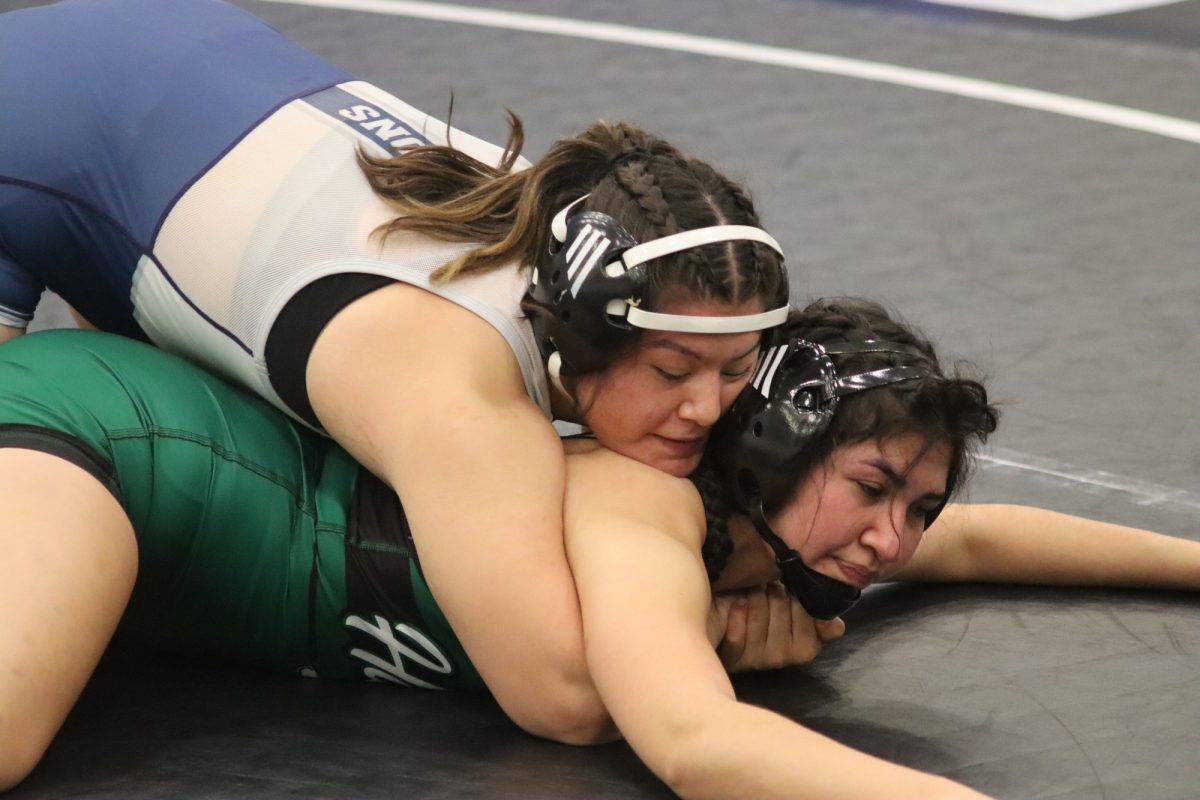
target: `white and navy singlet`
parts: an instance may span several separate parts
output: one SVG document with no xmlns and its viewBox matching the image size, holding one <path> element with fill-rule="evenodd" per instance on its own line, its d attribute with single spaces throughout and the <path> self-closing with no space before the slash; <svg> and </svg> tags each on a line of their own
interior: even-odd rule
<svg viewBox="0 0 1200 800">
<path fill-rule="evenodd" d="M 474 311 L 501 332 L 515 352 L 532 399 L 548 409 L 536 344 L 518 306 L 529 277 L 515 267 L 432 286 L 427 275 L 470 245 L 440 243 L 406 232 L 382 241 L 371 233 L 395 214 L 371 189 L 355 161 L 359 149 L 381 156 L 415 144 L 449 144 L 487 163 L 499 163 L 503 149 L 450 127 L 299 47 L 247 12 L 217 0 L 66 0 L 61 3 L 0 14 L 0 324 L 22 327 L 30 320 L 43 289 L 51 288 L 99 328 L 151 341 L 242 383 L 295 416 L 313 420 L 279 397 L 267 373 L 266 344 L 279 313 L 303 288 L 336 275 L 367 275 L 419 285 Z"/>
</svg>

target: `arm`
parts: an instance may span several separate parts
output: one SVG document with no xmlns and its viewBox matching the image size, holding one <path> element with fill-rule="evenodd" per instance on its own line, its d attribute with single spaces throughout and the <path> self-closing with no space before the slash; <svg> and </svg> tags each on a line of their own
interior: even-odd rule
<svg viewBox="0 0 1200 800">
<path fill-rule="evenodd" d="M 1119 586 L 1174 589 L 1200 589 L 1200 542 L 1029 507 L 1002 505 L 977 505 L 955 504 L 948 507 L 929 530 L 910 563 L 894 577 L 901 580 L 1011 582 L 1064 585 Z"/>
<path fill-rule="evenodd" d="M 727 676 L 706 635 L 705 624 L 710 602 L 707 577 L 698 552 L 705 525 L 698 498 L 690 485 L 606 452 L 570 458 L 565 516 L 567 550 L 577 584 L 583 613 L 588 665 L 613 718 L 636 752 L 674 791 L 684 797 L 777 798 L 983 797 L 959 784 L 862 754 L 767 710 L 738 702 Z"/>
<path fill-rule="evenodd" d="M 0 324 L 0 344 L 13 339 L 21 335 L 25 332 L 26 329 Z"/>
<path fill-rule="evenodd" d="M 401 495 L 429 586 L 477 669 L 506 713 L 527 731 L 574 744 L 612 736 L 610 723 L 586 671 L 577 598 L 562 544 L 563 451 L 555 431 L 526 394 L 513 353 L 499 334 L 472 313 L 421 290 L 398 284 L 369 294 L 347 307 L 324 329 L 309 359 L 307 378 L 312 406 L 330 434 L 363 464 L 390 484 Z"/>
</svg>

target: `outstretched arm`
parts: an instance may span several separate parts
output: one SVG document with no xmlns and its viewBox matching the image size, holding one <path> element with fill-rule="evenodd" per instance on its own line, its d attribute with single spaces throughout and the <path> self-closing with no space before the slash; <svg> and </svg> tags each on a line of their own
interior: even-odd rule
<svg viewBox="0 0 1200 800">
<path fill-rule="evenodd" d="M 620 730 L 648 766 L 682 797 L 745 798 L 871 798 L 875 797 L 982 798 L 980 794 L 945 779 L 902 767 L 853 750 L 767 710 L 739 702 L 704 629 L 710 600 L 707 577 L 698 552 L 705 525 L 698 498 L 690 485 L 603 451 L 569 459 L 565 520 L 567 548 L 582 607 L 588 663 L 595 683 Z"/>
<path fill-rule="evenodd" d="M 955 504 L 948 506 L 927 532 L 912 561 L 893 578 L 901 580 L 1002 582 L 1094 586 L 1118 586 L 1173 589 L 1200 589 L 1200 542 L 1031 507 L 1020 506 Z"/>
</svg>

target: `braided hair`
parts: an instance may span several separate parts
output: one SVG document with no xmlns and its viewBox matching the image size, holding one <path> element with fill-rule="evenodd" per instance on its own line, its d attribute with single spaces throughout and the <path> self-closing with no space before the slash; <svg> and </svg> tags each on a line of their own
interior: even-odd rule
<svg viewBox="0 0 1200 800">
<path fill-rule="evenodd" d="M 543 157 L 528 169 L 513 171 L 525 139 L 521 119 L 510 113 L 510 132 L 500 164 L 489 166 L 449 146 L 423 145 L 384 159 L 360 153 L 359 164 L 375 192 L 400 213 L 378 231 L 383 237 L 399 231 L 414 231 L 445 241 L 474 243 L 478 245 L 434 272 L 433 280 L 451 280 L 456 276 L 514 266 L 527 267 L 545 265 L 549 259 L 550 223 L 557 210 L 589 193 L 583 208 L 609 214 L 642 242 L 685 230 L 719 224 L 760 225 L 755 208 L 745 190 L 704 162 L 684 154 L 668 142 L 629 123 L 598 121 L 576 135 L 555 141 Z M 705 245 L 661 258 L 650 271 L 646 302 L 651 311 L 667 291 L 681 289 L 691 298 L 739 304 L 758 298 L 766 309 L 787 303 L 787 278 L 779 255 L 764 245 L 746 240 Z"/>
</svg>

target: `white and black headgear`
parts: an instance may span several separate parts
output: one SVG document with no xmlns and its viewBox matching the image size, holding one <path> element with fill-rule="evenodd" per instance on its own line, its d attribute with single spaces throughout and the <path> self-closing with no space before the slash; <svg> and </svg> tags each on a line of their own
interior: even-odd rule
<svg viewBox="0 0 1200 800">
<path fill-rule="evenodd" d="M 615 352 L 633 341 L 638 329 L 693 333 L 738 333 L 771 329 L 785 322 L 788 312 L 787 305 L 757 314 L 734 316 L 697 316 L 656 313 L 641 309 L 648 283 L 646 262 L 696 247 L 719 242 L 743 240 L 764 244 L 783 256 L 777 240 L 758 227 L 742 225 L 719 225 L 689 230 L 641 243 L 610 215 L 594 211 L 574 212 L 587 194 L 560 210 L 551 221 L 552 257 L 547 265 L 539 267 L 529 293 L 542 312 L 533 316 L 533 329 L 551 378 L 557 382 L 559 374 L 578 375 L 603 367 Z"/>
</svg>

